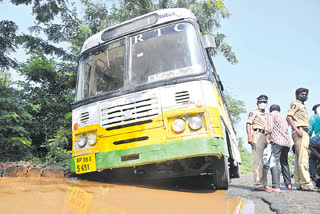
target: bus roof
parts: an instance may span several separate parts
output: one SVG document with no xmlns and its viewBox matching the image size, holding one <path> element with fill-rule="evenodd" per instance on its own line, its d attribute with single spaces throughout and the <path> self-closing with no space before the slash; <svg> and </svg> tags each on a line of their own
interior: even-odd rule
<svg viewBox="0 0 320 214">
<path fill-rule="evenodd" d="M 190 10 L 183 8 L 174 8 L 170 9 L 164 9 L 152 12 L 132 19 L 110 27 L 105 29 L 102 31 L 90 37 L 85 41 L 83 46 L 81 50 L 81 53 L 96 46 L 100 43 L 100 44 L 113 38 L 129 33 L 146 28 L 152 27 L 152 26 L 176 20 L 183 19 L 197 19 L 194 15 Z"/>
</svg>

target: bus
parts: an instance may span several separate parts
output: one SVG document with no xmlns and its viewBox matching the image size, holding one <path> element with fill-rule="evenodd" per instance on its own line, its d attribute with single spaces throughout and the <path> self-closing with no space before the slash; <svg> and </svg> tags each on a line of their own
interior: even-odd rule
<svg viewBox="0 0 320 214">
<path fill-rule="evenodd" d="M 79 61 L 77 77 L 76 99 L 72 109 L 72 158 L 70 162 L 71 171 L 80 174 L 111 169 L 124 168 L 139 176 L 154 178 L 178 178 L 200 176 L 212 187 L 220 189 L 229 189 L 230 178 L 239 177 L 239 168 L 241 161 L 238 142 L 229 112 L 223 94 L 223 86 L 216 71 L 209 50 L 215 47 L 214 38 L 210 35 L 202 35 L 199 25 L 193 13 L 183 8 L 159 10 L 127 21 L 108 28 L 88 38 L 83 45 Z"/>
</svg>

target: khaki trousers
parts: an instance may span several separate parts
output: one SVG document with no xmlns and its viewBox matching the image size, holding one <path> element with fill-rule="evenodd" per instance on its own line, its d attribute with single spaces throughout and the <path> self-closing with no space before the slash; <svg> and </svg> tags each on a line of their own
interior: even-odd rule
<svg viewBox="0 0 320 214">
<path fill-rule="evenodd" d="M 265 134 L 259 133 L 261 132 L 254 131 L 253 134 L 253 142 L 256 143 L 256 147 L 255 150 L 252 150 L 253 160 L 254 181 L 254 188 L 262 187 L 267 185 L 267 175 L 263 169 L 262 160 L 263 153 L 265 146 L 266 148 L 265 139 Z"/>
<path fill-rule="evenodd" d="M 308 185 L 312 185 L 308 169 L 307 167 L 308 163 L 308 154 L 309 138 L 308 134 L 304 131 L 301 132 L 303 132 L 303 136 L 302 137 L 298 137 L 295 131 L 293 131 L 292 135 L 294 143 L 295 143 L 295 169 L 294 174 L 295 178 L 296 188 L 299 188 L 304 187 Z"/>
</svg>

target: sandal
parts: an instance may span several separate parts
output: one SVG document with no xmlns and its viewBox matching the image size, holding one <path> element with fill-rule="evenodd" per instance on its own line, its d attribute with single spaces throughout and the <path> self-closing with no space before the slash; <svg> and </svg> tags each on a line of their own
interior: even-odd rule
<svg viewBox="0 0 320 214">
<path fill-rule="evenodd" d="M 316 190 L 313 185 L 309 185 L 304 187 L 303 188 L 302 186 L 300 190 L 305 191 L 316 191 Z"/>
<path fill-rule="evenodd" d="M 279 188 L 270 188 L 272 189 L 267 189 L 264 191 L 271 193 L 280 193 L 281 192 Z"/>
<path fill-rule="evenodd" d="M 292 186 L 293 185 L 289 184 L 284 185 L 286 186 L 287 190 L 292 190 Z"/>
</svg>

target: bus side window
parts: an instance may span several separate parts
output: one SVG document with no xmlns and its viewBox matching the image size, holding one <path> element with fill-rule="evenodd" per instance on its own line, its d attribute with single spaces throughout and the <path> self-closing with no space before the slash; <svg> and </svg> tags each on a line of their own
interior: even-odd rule
<svg viewBox="0 0 320 214">
<path fill-rule="evenodd" d="M 91 70 L 92 66 L 87 63 L 86 63 L 83 75 L 83 96 L 84 98 L 89 97 L 90 85 Z"/>
</svg>

